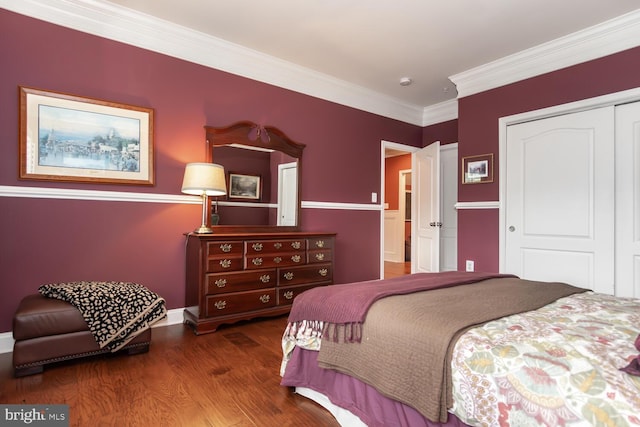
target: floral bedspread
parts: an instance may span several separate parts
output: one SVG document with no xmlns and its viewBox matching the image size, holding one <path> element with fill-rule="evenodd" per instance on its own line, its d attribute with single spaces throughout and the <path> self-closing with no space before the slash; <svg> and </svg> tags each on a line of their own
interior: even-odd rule
<svg viewBox="0 0 640 427">
<path fill-rule="evenodd" d="M 640 331 L 640 300 L 618 298 L 587 292 L 566 297 L 538 310 L 503 318 L 470 330 L 461 336 L 455 347 L 452 359 L 454 406 L 450 411 L 468 424 L 482 426 L 640 426 L 640 377 L 627 374 L 619 370 L 639 354 L 633 344 Z"/>
</svg>

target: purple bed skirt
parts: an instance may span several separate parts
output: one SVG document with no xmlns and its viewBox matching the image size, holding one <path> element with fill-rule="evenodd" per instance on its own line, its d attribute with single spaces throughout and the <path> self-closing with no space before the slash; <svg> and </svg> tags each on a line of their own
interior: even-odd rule
<svg viewBox="0 0 640 427">
<path fill-rule="evenodd" d="M 325 395 L 333 404 L 348 410 L 360 418 L 368 427 L 388 427 L 392 426 L 405 427 L 467 427 L 469 426 L 450 413 L 448 422 L 443 424 L 429 421 L 413 408 L 386 397 L 381 394 L 374 388 L 354 378 L 336 371 L 319 368 L 317 362 L 318 352 L 306 350 L 296 347 L 293 352 L 281 382 L 282 386 L 299 387 L 305 387 Z"/>
</svg>

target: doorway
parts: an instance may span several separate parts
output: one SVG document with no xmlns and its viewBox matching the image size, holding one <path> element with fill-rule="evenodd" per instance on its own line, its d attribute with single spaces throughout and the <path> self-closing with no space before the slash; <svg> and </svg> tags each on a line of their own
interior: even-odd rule
<svg viewBox="0 0 640 427">
<path fill-rule="evenodd" d="M 426 271 L 422 267 L 418 269 L 418 264 L 424 265 L 424 256 L 430 258 L 428 271 L 444 271 L 457 269 L 457 213 L 455 206 L 457 199 L 458 169 L 458 143 L 440 146 L 438 143 L 422 149 L 386 141 L 382 141 L 381 188 L 381 198 L 384 208 L 381 214 L 381 278 L 394 277 L 418 271 Z M 436 146 L 436 151 L 429 156 L 436 159 L 437 166 L 425 174 L 424 167 L 416 153 L 432 150 Z M 423 230 L 417 229 L 417 221 L 426 224 Z M 397 160 L 401 155 L 411 159 L 401 162 Z M 417 239 L 412 236 L 416 233 L 423 237 Z M 425 206 L 424 200 L 431 200 Z M 428 246 L 420 249 L 417 245 Z M 397 159 L 390 163 L 389 158 Z M 424 238 L 425 231 L 429 238 Z M 423 260 L 417 264 L 415 260 Z"/>
</svg>

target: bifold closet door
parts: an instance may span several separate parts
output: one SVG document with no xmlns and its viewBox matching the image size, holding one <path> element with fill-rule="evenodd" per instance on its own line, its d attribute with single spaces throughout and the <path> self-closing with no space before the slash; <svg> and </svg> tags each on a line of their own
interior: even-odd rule
<svg viewBox="0 0 640 427">
<path fill-rule="evenodd" d="M 606 107 L 509 126 L 507 130 L 505 192 L 505 270 L 526 279 L 549 281 L 561 281 L 609 294 L 614 294 L 614 189 L 614 141 L 615 107 Z"/>
<path fill-rule="evenodd" d="M 640 298 L 640 101 L 616 107 L 616 241 L 616 288 L 615 292 L 617 296 Z"/>
</svg>

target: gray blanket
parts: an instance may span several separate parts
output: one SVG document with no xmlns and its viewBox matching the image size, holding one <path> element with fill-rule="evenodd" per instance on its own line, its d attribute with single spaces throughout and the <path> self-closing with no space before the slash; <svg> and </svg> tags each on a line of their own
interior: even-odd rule
<svg viewBox="0 0 640 427">
<path fill-rule="evenodd" d="M 319 365 L 324 368 L 337 370 L 357 378 L 373 386 L 383 394 L 413 407 L 429 420 L 446 423 L 448 415 L 447 410 L 452 404 L 450 363 L 453 347 L 458 337 L 470 328 L 498 318 L 539 308 L 565 296 L 586 291 L 566 284 L 528 281 L 515 278 L 487 279 L 477 283 L 388 297 L 378 300 L 370 308 L 362 328 L 362 339 L 360 343 L 344 341 L 344 326 L 339 326 L 342 340 L 323 339 L 318 359 Z"/>
</svg>

